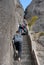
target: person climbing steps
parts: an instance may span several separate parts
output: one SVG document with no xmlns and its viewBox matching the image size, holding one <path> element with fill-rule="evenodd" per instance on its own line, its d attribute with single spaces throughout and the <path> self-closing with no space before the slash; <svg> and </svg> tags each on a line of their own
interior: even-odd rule
<svg viewBox="0 0 44 65">
<path fill-rule="evenodd" d="M 16 31 L 16 33 L 13 38 L 13 48 L 16 53 L 18 56 L 18 61 L 20 61 L 22 49 L 23 38 L 21 34 L 20 35 L 19 31 Z M 15 50 L 16 47 L 16 52 Z M 15 47 L 15 48 L 14 49 L 14 47 Z"/>
</svg>

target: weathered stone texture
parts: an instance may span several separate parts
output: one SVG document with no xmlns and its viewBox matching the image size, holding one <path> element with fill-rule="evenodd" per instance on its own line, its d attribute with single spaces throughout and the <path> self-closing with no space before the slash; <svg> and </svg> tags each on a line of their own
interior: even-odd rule
<svg viewBox="0 0 44 65">
<path fill-rule="evenodd" d="M 22 22 L 23 20 L 24 11 L 23 10 L 21 4 L 20 5 L 18 0 L 0 0 L 0 65 L 11 65 L 10 62 L 11 58 L 10 60 L 10 45 L 12 41 L 12 38 L 15 33 L 15 32 L 18 28 L 19 21 Z M 16 4 L 20 6 L 18 7 L 17 9 Z"/>
<path fill-rule="evenodd" d="M 38 16 L 38 19 L 34 25 L 33 24 L 32 30 L 36 31 L 34 32 L 39 32 L 44 31 L 44 1 L 42 0 L 32 0 L 31 4 L 27 7 L 25 13 L 25 18 L 28 20 L 32 18 L 30 17 L 37 16 Z"/>
<path fill-rule="evenodd" d="M 27 22 L 29 20 L 34 16 L 38 16 L 38 19 L 32 27 L 32 30 L 36 33 L 40 32 L 44 32 L 44 0 L 32 0 L 31 4 L 26 8 L 25 15 L 25 19 L 27 19 Z M 40 65 L 44 65 L 44 54 L 43 56 L 44 52 L 44 35 L 43 35 L 39 37 L 38 41 L 36 41 L 37 45 L 36 43 L 36 48 L 37 50 L 36 49 L 37 55 L 39 62 Z"/>
</svg>

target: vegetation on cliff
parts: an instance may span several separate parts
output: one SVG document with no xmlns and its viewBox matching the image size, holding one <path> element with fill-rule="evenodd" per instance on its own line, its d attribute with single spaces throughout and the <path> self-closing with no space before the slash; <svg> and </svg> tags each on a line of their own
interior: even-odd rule
<svg viewBox="0 0 44 65">
<path fill-rule="evenodd" d="M 30 19 L 32 20 L 28 20 L 28 25 L 30 29 L 32 25 L 33 27 L 33 25 L 36 21 L 38 18 L 38 16 L 34 16 Z"/>
</svg>

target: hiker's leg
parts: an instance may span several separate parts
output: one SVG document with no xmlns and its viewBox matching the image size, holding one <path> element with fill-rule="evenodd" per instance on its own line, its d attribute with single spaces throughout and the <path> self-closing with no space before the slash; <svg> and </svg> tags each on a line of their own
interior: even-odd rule
<svg viewBox="0 0 44 65">
<path fill-rule="evenodd" d="M 22 48 L 21 44 L 23 43 L 19 42 L 18 49 L 18 54 L 20 58 L 21 56 Z"/>
<path fill-rule="evenodd" d="M 15 42 L 15 45 L 14 54 L 16 60 L 18 56 L 18 44 L 19 43 Z"/>
</svg>

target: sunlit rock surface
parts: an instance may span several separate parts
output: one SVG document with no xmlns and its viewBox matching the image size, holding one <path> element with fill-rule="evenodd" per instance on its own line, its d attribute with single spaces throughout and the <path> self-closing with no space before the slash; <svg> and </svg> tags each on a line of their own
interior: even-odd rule
<svg viewBox="0 0 44 65">
<path fill-rule="evenodd" d="M 23 21 L 24 11 L 21 4 L 20 4 L 19 0 L 0 0 L 0 65 L 12 65 L 11 62 L 11 52 L 10 54 L 11 50 L 11 46 L 12 38 L 15 33 L 15 32 L 18 28 L 19 21 L 20 22 L 22 22 Z"/>
<path fill-rule="evenodd" d="M 36 32 L 44 31 L 44 1 L 42 0 L 32 0 L 31 4 L 27 7 L 25 13 L 25 17 L 27 20 L 31 19 L 32 16 L 38 16 L 38 20 L 36 22 L 33 26 L 32 30 L 34 30 Z"/>
<path fill-rule="evenodd" d="M 32 27 L 32 30 L 36 33 L 40 32 L 44 32 L 44 1 L 42 0 L 32 0 L 31 4 L 27 7 L 25 11 L 25 15 L 24 18 L 28 20 L 27 21 L 31 19 L 31 17 L 36 16 L 38 16 L 38 18 Z"/>
<path fill-rule="evenodd" d="M 28 21 L 32 18 L 30 17 L 37 16 L 38 16 L 38 20 L 36 20 L 36 21 L 32 27 L 32 29 L 35 33 L 44 32 L 44 0 L 32 0 L 31 4 L 27 7 L 25 11 L 25 15 L 24 18 Z M 41 35 L 37 41 L 36 40 L 37 44 L 36 46 L 37 50 L 37 54 L 40 54 L 38 56 L 40 63 L 40 65 L 44 65 L 44 57 L 43 59 L 44 55 L 44 35 L 42 35 L 42 37 Z M 36 36 L 36 35 L 35 34 L 35 36 Z"/>
</svg>

